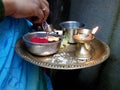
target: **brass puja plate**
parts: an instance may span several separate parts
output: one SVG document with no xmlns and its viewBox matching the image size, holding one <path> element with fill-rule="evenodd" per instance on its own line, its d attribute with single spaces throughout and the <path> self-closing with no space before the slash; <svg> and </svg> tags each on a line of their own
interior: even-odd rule
<svg viewBox="0 0 120 90">
<path fill-rule="evenodd" d="M 110 49 L 108 45 L 106 43 L 95 38 L 92 42 L 91 40 L 91 45 L 93 49 L 93 51 L 92 58 L 89 60 L 81 60 L 75 56 L 76 48 L 76 46 L 79 44 L 69 44 L 64 40 L 63 40 L 60 48 L 58 52 L 55 54 L 47 56 L 39 56 L 31 54 L 26 48 L 26 47 L 22 39 L 18 40 L 15 46 L 15 49 L 19 56 L 20 56 L 25 60 L 33 64 L 43 67 L 53 69 L 65 69 L 63 70 L 78 69 L 85 68 L 100 64 L 101 63 L 103 62 L 109 57 L 110 53 Z"/>
</svg>

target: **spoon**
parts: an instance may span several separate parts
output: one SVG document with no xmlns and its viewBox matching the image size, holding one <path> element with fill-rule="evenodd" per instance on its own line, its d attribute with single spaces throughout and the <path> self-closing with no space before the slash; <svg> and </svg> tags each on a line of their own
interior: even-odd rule
<svg viewBox="0 0 120 90">
<path fill-rule="evenodd" d="M 48 29 L 48 23 L 46 21 L 42 23 L 42 27 L 44 31 L 45 30 L 47 33 Z"/>
</svg>

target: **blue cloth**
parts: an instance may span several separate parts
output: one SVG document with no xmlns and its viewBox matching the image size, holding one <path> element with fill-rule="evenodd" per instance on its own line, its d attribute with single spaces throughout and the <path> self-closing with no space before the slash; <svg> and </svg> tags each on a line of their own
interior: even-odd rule
<svg viewBox="0 0 120 90">
<path fill-rule="evenodd" d="M 40 67 L 34 65 L 28 62 L 27 62 L 17 55 L 17 54 L 14 49 L 15 44 L 18 39 L 20 38 L 26 33 L 30 30 L 30 26 L 31 24 L 25 19 L 16 19 L 9 17 L 7 17 L 3 20 L 5 21 L 0 22 L 0 90 L 52 90 L 52 84 L 50 78 L 45 73 L 41 71 Z"/>
</svg>

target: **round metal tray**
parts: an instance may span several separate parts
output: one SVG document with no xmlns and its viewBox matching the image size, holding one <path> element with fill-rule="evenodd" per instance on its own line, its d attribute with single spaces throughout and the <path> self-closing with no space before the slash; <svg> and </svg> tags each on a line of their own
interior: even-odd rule
<svg viewBox="0 0 120 90">
<path fill-rule="evenodd" d="M 54 69 L 62 69 L 67 70 L 74 69 L 78 69 L 90 67 L 101 63 L 105 61 L 109 56 L 110 55 L 110 51 L 109 47 L 106 43 L 95 38 L 91 43 L 93 50 L 93 55 L 91 59 L 89 60 L 80 60 L 75 56 L 76 46 L 78 44 L 70 44 L 66 43 L 63 39 L 62 45 L 61 43 L 61 47 L 57 53 L 53 55 L 47 56 L 37 56 L 32 54 L 27 50 L 25 45 L 22 39 L 18 40 L 15 46 L 15 49 L 18 54 L 25 60 L 36 65 L 47 68 Z"/>
</svg>

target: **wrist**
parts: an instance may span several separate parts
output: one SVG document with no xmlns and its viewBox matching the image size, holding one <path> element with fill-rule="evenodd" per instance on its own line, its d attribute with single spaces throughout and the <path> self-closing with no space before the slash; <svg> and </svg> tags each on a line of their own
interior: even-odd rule
<svg viewBox="0 0 120 90">
<path fill-rule="evenodd" d="M 14 5 L 15 1 L 16 0 L 3 0 L 3 3 L 5 12 L 5 16 L 12 16 L 12 15 L 15 11 L 15 3 Z"/>
</svg>

